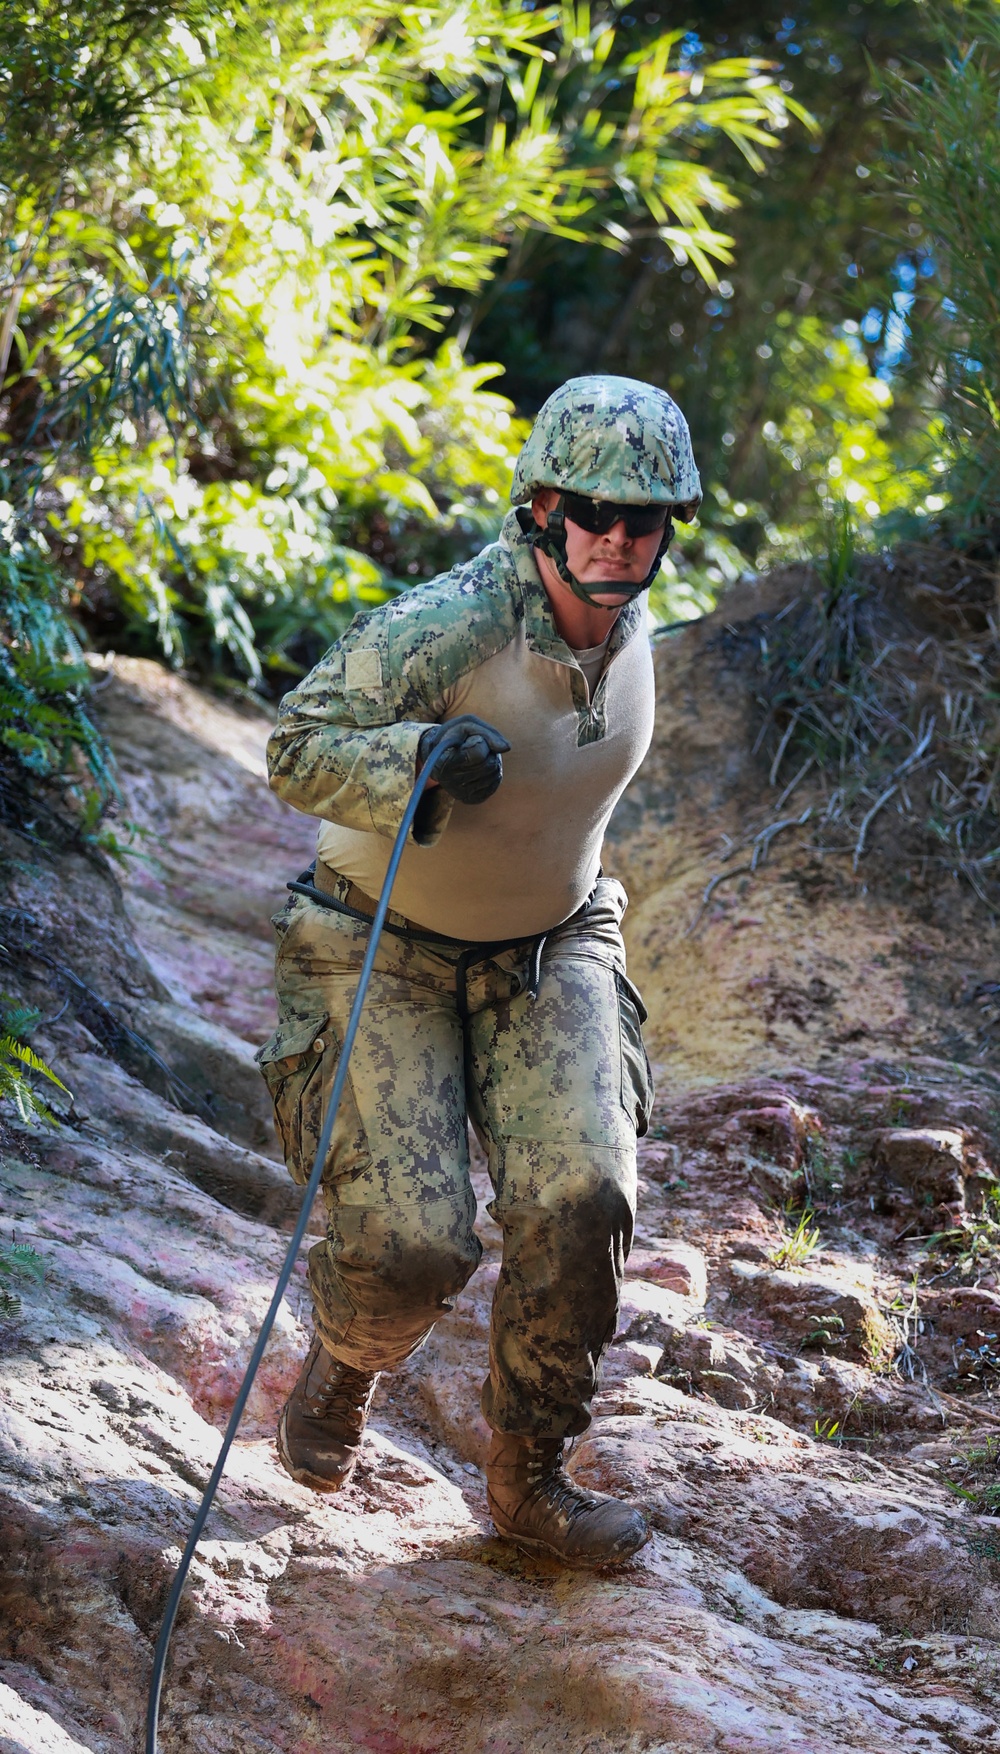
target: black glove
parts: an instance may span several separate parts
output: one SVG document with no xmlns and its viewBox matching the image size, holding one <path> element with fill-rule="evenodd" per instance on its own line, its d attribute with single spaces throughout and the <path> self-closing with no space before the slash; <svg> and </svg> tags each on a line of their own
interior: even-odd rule
<svg viewBox="0 0 1000 1754">
<path fill-rule="evenodd" d="M 447 722 L 430 725 L 421 735 L 418 744 L 418 760 L 421 768 L 447 731 L 453 736 L 461 729 L 462 736 L 441 758 L 435 767 L 433 776 L 450 795 L 463 804 L 480 804 L 498 789 L 503 777 L 502 752 L 510 750 L 510 745 L 501 733 L 476 716 L 469 713 Z"/>
</svg>

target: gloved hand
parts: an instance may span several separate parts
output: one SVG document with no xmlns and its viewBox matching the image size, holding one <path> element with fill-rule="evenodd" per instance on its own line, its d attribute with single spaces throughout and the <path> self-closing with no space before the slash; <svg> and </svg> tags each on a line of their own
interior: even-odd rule
<svg viewBox="0 0 1000 1754">
<path fill-rule="evenodd" d="M 463 804 L 480 804 L 498 789 L 503 776 L 502 753 L 509 750 L 510 745 L 500 732 L 476 716 L 470 714 L 442 723 L 431 724 L 422 734 L 418 743 L 418 763 L 421 768 L 447 731 L 453 735 L 461 727 L 462 737 L 443 756 L 435 767 L 433 777 L 450 795 Z"/>
</svg>

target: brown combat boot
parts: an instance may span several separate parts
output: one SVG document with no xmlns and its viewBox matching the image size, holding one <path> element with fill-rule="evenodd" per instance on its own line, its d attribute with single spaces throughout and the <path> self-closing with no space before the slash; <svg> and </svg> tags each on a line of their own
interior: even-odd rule
<svg viewBox="0 0 1000 1754">
<path fill-rule="evenodd" d="M 345 1485 L 353 1472 L 379 1373 L 361 1372 L 334 1359 L 316 1336 L 304 1363 L 294 1388 L 280 1415 L 277 1438 L 279 1460 L 294 1480 L 319 1492 L 333 1492 Z"/>
<path fill-rule="evenodd" d="M 567 1565 L 581 1568 L 624 1563 L 649 1539 L 649 1527 L 639 1511 L 608 1496 L 592 1493 L 576 1485 L 562 1467 L 563 1442 L 559 1439 L 523 1437 L 494 1432 L 487 1464 L 487 1499 L 497 1532 L 522 1547 L 554 1556 Z"/>
</svg>

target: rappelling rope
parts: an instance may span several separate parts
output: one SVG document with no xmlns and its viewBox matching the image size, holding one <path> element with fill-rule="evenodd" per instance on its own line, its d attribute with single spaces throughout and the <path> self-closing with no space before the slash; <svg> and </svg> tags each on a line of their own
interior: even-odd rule
<svg viewBox="0 0 1000 1754">
<path fill-rule="evenodd" d="M 169 1645 L 180 1601 L 197 1545 L 204 1529 L 261 1360 L 293 1271 L 325 1165 L 352 1052 L 399 864 L 424 790 L 441 756 L 465 735 L 457 726 L 454 735 L 447 729 L 425 761 L 415 783 L 396 836 L 371 929 L 314 1162 L 279 1277 L 232 1410 L 216 1462 L 202 1498 L 168 1597 L 155 1652 L 148 1697 L 145 1754 L 157 1754 L 157 1730 L 160 1699 Z"/>
</svg>

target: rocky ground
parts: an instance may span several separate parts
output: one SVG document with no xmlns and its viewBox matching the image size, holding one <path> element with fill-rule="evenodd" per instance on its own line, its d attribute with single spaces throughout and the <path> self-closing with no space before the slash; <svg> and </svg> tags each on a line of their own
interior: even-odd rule
<svg viewBox="0 0 1000 1754">
<path fill-rule="evenodd" d="M 407 1369 L 383 1382 L 355 1483 L 335 1501 L 299 1489 L 276 1467 L 272 1424 L 304 1346 L 308 1313 L 299 1273 L 273 1339 L 182 1609 L 163 1705 L 164 1750 L 496 1754 L 791 1751 L 818 1754 L 1000 1750 L 1000 1286 L 991 1250 L 1000 1222 L 988 1192 L 1000 1170 L 1000 1081 L 977 1048 L 962 995 L 997 951 L 993 931 L 962 908 L 928 917 L 866 886 L 792 841 L 745 882 L 710 889 L 720 850 L 759 805 L 738 639 L 711 642 L 740 612 L 726 616 L 659 649 L 660 731 L 646 771 L 619 814 L 610 861 L 633 889 L 629 956 L 647 998 L 662 1095 L 642 1152 L 639 1225 L 622 1315 L 592 1427 L 571 1458 L 579 1479 L 631 1495 L 649 1509 L 655 1538 L 624 1573 L 588 1576 L 520 1556 L 491 1535 L 481 1472 L 486 1433 L 477 1410 L 498 1244 L 482 1165 L 476 1171 L 485 1262 L 453 1312 Z M 44 1012 L 35 1041 L 72 1091 L 50 1131 L 8 1128 L 2 1154 L 3 1233 L 36 1248 L 46 1272 L 0 1329 L 0 1754 L 116 1754 L 139 1747 L 151 1651 L 165 1594 L 281 1256 L 295 1196 L 278 1165 L 251 1048 L 271 1029 L 269 913 L 310 854 L 312 831 L 265 792 L 262 715 L 200 694 L 151 665 L 119 660 L 99 675 L 101 715 L 119 754 L 125 816 L 148 831 L 120 889 L 102 861 L 7 831 L 2 842 L 4 984 Z"/>
</svg>

